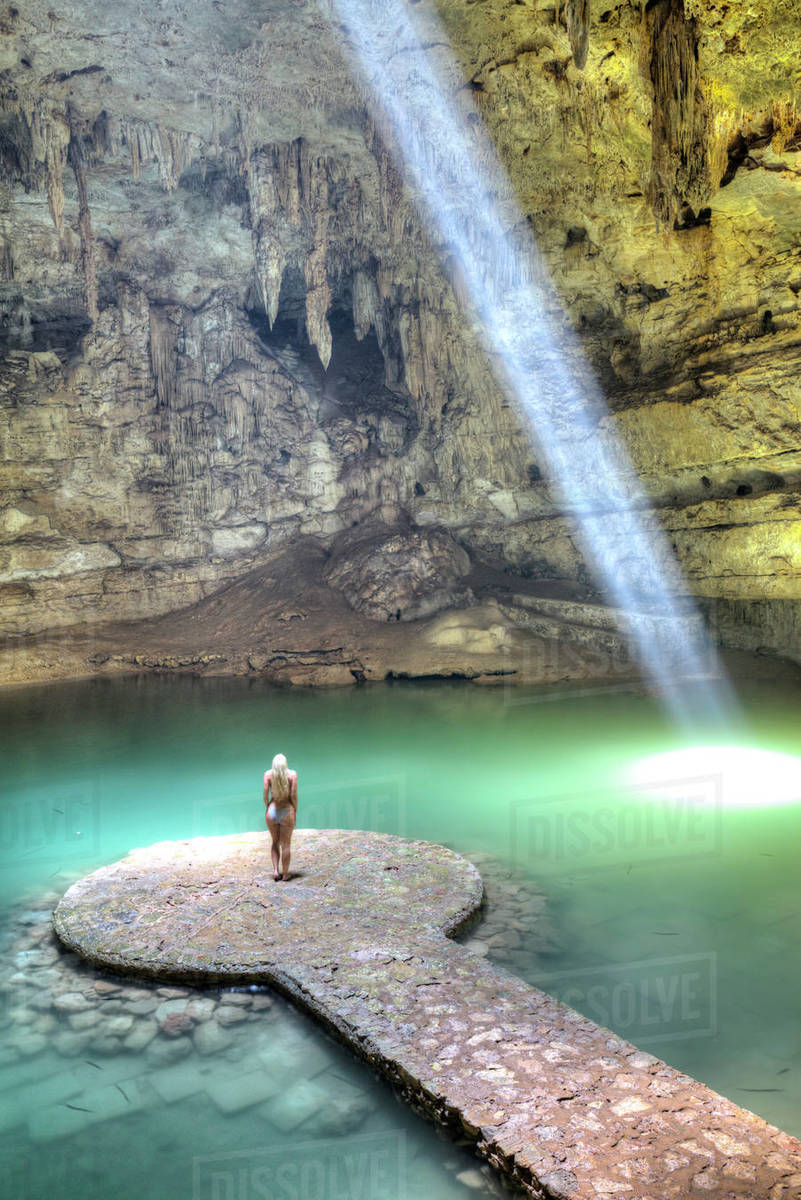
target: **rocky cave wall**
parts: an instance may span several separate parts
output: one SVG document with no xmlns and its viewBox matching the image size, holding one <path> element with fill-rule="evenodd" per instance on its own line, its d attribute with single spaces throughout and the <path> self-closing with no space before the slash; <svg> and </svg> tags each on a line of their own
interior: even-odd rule
<svg viewBox="0 0 801 1200">
<path fill-rule="evenodd" d="M 124 3 L 107 15 L 85 0 L 57 13 L 34 0 L 23 10 L 3 8 L 0 72 L 0 286 L 5 352 L 0 377 L 0 610 L 6 635 L 39 633 L 88 621 L 151 616 L 189 606 L 308 534 L 332 550 L 354 525 L 376 539 L 422 527 L 442 530 L 478 561 L 526 575 L 590 583 L 566 515 L 461 315 L 459 281 L 425 232 L 315 4 L 269 1 L 193 8 L 161 0 L 147 23 Z M 801 124 L 796 107 L 801 41 L 797 2 L 696 4 L 690 0 L 606 4 L 443 0 L 439 6 L 468 88 L 498 147 L 522 207 L 611 405 L 598 436 L 614 431 L 628 448 L 688 578 L 728 643 L 801 656 L 801 432 L 798 418 L 801 333 Z"/>
</svg>

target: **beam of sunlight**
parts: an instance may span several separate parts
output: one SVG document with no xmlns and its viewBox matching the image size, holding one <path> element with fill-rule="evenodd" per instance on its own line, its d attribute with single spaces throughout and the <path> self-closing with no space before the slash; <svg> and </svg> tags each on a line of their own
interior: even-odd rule
<svg viewBox="0 0 801 1200">
<path fill-rule="evenodd" d="M 700 716 L 727 723 L 735 717 L 735 700 L 666 539 L 632 467 L 615 436 L 604 399 L 567 318 L 490 139 L 468 95 L 438 18 L 425 4 L 407 5 L 401 0 L 327 0 L 334 27 L 372 105 L 373 120 L 428 222 L 428 233 L 468 299 L 467 312 L 482 339 L 496 379 L 514 405 L 523 426 L 536 445 L 555 493 L 576 525 L 582 552 L 610 603 L 642 669 L 673 716 L 686 729 Z"/>
<path fill-rule="evenodd" d="M 681 799 L 692 795 L 697 803 L 725 807 L 760 807 L 801 803 L 801 759 L 793 755 L 746 746 L 724 746 L 689 747 L 654 755 L 634 763 L 627 771 L 626 782 L 633 790 L 649 794 L 658 799 Z"/>
</svg>

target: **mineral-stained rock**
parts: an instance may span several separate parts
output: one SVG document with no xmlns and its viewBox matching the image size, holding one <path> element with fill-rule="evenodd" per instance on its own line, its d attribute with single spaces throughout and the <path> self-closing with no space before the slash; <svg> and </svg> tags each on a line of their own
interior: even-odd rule
<svg viewBox="0 0 801 1200">
<path fill-rule="evenodd" d="M 167 999 L 161 1001 L 155 1011 L 154 1016 L 157 1022 L 165 1021 L 169 1017 L 186 1013 L 190 1000 L 189 996 L 185 992 L 182 995 Z M 158 989 L 159 996 L 167 990 L 172 991 L 172 989 Z"/>
<path fill-rule="evenodd" d="M 192 1031 L 194 1024 L 193 1020 L 185 1011 L 169 1013 L 158 1024 L 159 1031 L 165 1036 L 169 1038 L 178 1038 Z"/>
</svg>

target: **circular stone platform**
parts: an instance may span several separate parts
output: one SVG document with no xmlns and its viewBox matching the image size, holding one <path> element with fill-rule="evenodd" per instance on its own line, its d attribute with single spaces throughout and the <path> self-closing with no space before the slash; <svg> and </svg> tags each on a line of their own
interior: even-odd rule
<svg viewBox="0 0 801 1200">
<path fill-rule="evenodd" d="M 394 927 L 428 927 L 440 934 L 451 934 L 464 925 L 482 904 L 483 880 L 472 863 L 441 846 L 374 833 L 333 830 L 297 830 L 292 841 L 292 878 L 286 883 L 273 881 L 268 833 L 250 833 L 161 843 L 131 851 L 125 859 L 94 872 L 70 887 L 55 910 L 54 925 L 61 942 L 96 965 L 133 975 L 183 982 L 278 982 L 276 967 L 289 966 L 301 947 L 305 959 L 317 944 L 327 960 L 368 947 Z"/>
<path fill-rule="evenodd" d="M 57 907 L 53 923 L 61 940 L 92 962 L 119 972 L 185 982 L 269 982 L 292 996 L 384 1074 L 434 1120 L 457 1127 L 475 1143 L 476 1150 L 538 1200 L 683 1200 L 704 1196 L 722 1200 L 798 1200 L 801 1195 L 801 1143 L 448 938 L 480 908 L 483 886 L 474 865 L 441 846 L 363 832 L 301 830 L 293 841 L 294 880 L 273 883 L 267 833 L 163 843 L 138 851 L 72 885 Z"/>
</svg>

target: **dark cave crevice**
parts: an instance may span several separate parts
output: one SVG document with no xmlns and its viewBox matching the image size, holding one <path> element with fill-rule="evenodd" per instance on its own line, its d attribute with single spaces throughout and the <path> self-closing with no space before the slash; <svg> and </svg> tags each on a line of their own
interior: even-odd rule
<svg viewBox="0 0 801 1200">
<path fill-rule="evenodd" d="M 284 273 L 276 319 L 271 329 L 262 305 L 255 302 L 244 309 L 249 321 L 266 353 L 277 360 L 290 376 L 322 393 L 326 402 L 325 416 L 352 417 L 364 412 L 400 414 L 409 425 L 416 424 L 411 399 L 405 389 L 391 389 L 385 384 L 386 370 L 385 359 L 374 328 L 359 340 L 354 324 L 352 298 L 349 281 L 340 281 L 328 319 L 332 334 L 332 356 L 327 368 L 322 367 L 317 350 L 309 338 L 305 305 L 306 297 L 304 276 L 297 268 L 288 268 Z"/>
<path fill-rule="evenodd" d="M 79 350 L 82 339 L 92 326 L 85 312 L 66 307 L 50 306 L 46 308 L 31 308 L 21 293 L 8 293 L 4 296 L 0 295 L 0 356 L 5 357 L 9 352 L 17 350 L 30 353 L 55 352 L 62 362 L 68 362 Z"/>
</svg>

